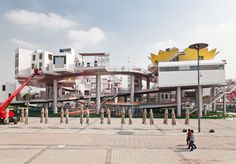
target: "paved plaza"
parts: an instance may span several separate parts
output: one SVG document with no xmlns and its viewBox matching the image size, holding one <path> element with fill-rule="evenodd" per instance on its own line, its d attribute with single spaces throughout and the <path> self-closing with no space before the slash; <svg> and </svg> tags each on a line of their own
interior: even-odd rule
<svg viewBox="0 0 236 164">
<path fill-rule="evenodd" d="M 139 118 L 133 119 L 133 125 L 129 126 L 128 124 L 121 126 L 119 118 L 112 118 L 111 126 L 106 124 L 101 125 L 99 118 L 90 118 L 90 124 L 79 125 L 79 118 L 70 118 L 68 125 L 58 123 L 60 118 L 49 118 L 49 124 L 39 124 L 39 118 L 30 118 L 30 125 L 24 125 L 20 123 L 16 125 L 0 125 L 0 155 L 1 163 L 6 164 L 45 164 L 49 163 L 58 164 L 68 164 L 72 163 L 83 164 L 128 164 L 133 163 L 142 164 L 185 163 L 183 164 L 207 163 L 236 163 L 236 120 L 201 120 L 202 133 L 197 133 L 197 119 L 190 120 L 190 125 L 186 126 L 183 119 L 177 119 L 177 125 L 172 127 L 170 119 L 168 125 L 162 125 L 163 119 L 155 119 L 155 126 L 141 124 L 142 120 Z M 195 141 L 198 148 L 191 152 L 187 150 L 186 141 L 186 134 L 181 131 L 188 128 L 194 129 L 195 133 Z M 209 133 L 209 129 L 214 129 L 216 133 Z"/>
</svg>

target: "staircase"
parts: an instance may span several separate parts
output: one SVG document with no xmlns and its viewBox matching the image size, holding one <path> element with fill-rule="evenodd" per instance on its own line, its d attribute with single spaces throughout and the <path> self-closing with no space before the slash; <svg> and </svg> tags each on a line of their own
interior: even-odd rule
<svg viewBox="0 0 236 164">
<path fill-rule="evenodd" d="M 224 95 L 233 91 L 236 87 L 236 81 L 230 80 L 224 88 L 224 90 L 219 92 L 212 98 L 211 99 L 209 103 L 203 104 L 203 106 L 211 105 L 211 104 L 215 103 L 218 99 L 223 97 Z M 198 107 L 199 106 L 195 106 L 190 112 L 190 114 L 191 114 L 196 111 L 197 111 Z"/>
<path fill-rule="evenodd" d="M 102 101 L 101 104 L 102 105 L 109 100 L 111 100 L 118 96 L 120 94 L 118 93 L 117 93 L 111 97 L 109 97 Z"/>
<path fill-rule="evenodd" d="M 203 105 L 210 105 L 216 102 L 217 99 L 221 98 L 226 94 L 232 92 L 236 87 L 236 82 L 232 80 L 230 80 L 227 85 L 226 85 L 224 90 L 219 92 L 220 93 L 218 93 L 211 99 L 209 103 Z"/>
<path fill-rule="evenodd" d="M 112 96 L 107 98 L 101 102 L 101 106 L 102 105 L 109 100 L 111 100 L 120 95 L 118 94 L 120 93 L 116 93 L 116 94 Z M 92 107 L 92 108 L 96 108 L 96 102 Z"/>
</svg>

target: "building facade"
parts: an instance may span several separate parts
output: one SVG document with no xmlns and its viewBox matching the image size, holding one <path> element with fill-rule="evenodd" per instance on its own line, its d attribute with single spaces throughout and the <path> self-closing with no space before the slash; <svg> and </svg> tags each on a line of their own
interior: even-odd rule
<svg viewBox="0 0 236 164">
<path fill-rule="evenodd" d="M 34 51 L 33 50 L 25 49 L 18 47 L 15 51 L 15 75 L 29 75 L 31 72 L 31 56 Z"/>
<path fill-rule="evenodd" d="M 12 83 L 8 82 L 4 83 L 5 82 L 1 82 L 0 85 L 0 103 L 3 103 L 7 98 L 11 96 L 11 95 L 16 89 L 16 83 Z M 15 99 L 12 100 L 15 101 Z"/>
</svg>

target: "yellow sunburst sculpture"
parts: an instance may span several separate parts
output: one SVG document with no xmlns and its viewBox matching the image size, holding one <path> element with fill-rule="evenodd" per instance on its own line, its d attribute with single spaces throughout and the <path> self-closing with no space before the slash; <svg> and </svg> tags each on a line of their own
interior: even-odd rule
<svg viewBox="0 0 236 164">
<path fill-rule="evenodd" d="M 158 53 L 158 54 L 151 53 L 151 57 L 149 57 L 149 58 L 154 65 L 156 62 L 164 62 L 169 61 L 175 56 L 179 53 L 179 52 L 178 48 L 173 47 L 175 48 L 170 49 L 167 51 L 160 50 Z"/>
<path fill-rule="evenodd" d="M 183 53 L 180 53 L 178 48 L 173 47 L 172 49 L 168 49 L 165 51 L 161 50 L 157 53 L 159 54 L 151 53 L 151 54 L 149 58 L 151 60 L 152 64 L 155 64 L 157 62 L 167 62 L 178 56 L 179 57 L 179 61 L 186 61 L 193 60 L 197 60 L 197 51 L 193 49 L 187 48 L 184 49 Z M 216 49 L 213 49 L 209 51 L 208 48 L 204 48 L 199 51 L 199 57 L 200 55 L 203 60 L 209 60 L 214 59 L 214 58 L 217 54 Z"/>
</svg>

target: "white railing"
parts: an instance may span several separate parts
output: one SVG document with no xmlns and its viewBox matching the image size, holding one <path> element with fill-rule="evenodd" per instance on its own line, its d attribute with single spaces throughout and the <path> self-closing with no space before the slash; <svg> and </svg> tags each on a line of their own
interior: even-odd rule
<svg viewBox="0 0 236 164">
<path fill-rule="evenodd" d="M 226 80 L 227 84 L 222 91 L 218 92 L 210 101 L 209 103 L 203 104 L 203 106 L 207 106 L 212 104 L 216 102 L 217 100 L 221 98 L 226 94 L 232 92 L 236 87 L 236 82 L 233 80 L 227 80 L 227 82 Z M 190 112 L 190 114 L 191 114 L 196 111 L 197 111 L 198 107 L 197 106 L 193 108 Z"/>
<path fill-rule="evenodd" d="M 147 70 L 136 66 L 127 66 L 115 65 L 113 66 L 106 66 L 106 68 L 108 71 L 119 72 L 131 72 L 142 73 L 148 74 L 152 73 Z"/>
</svg>

